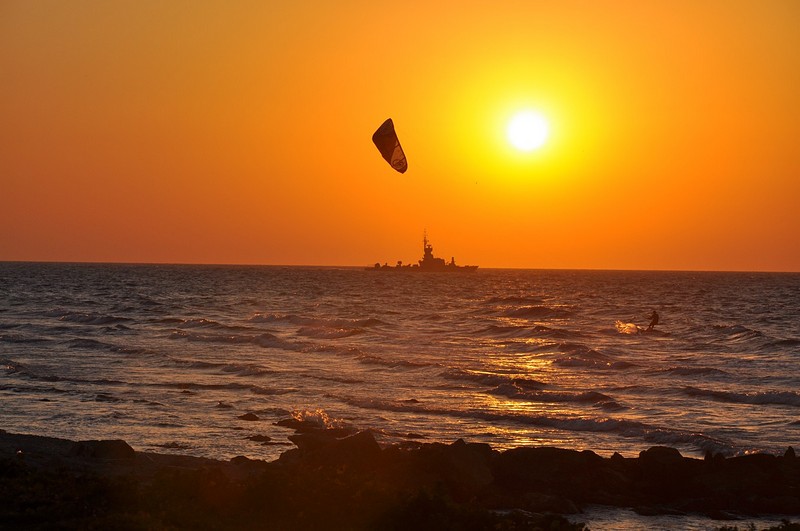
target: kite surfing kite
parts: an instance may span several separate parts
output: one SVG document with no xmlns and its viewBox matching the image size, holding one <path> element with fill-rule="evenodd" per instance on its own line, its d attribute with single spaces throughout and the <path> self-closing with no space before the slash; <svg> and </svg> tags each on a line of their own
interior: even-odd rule
<svg viewBox="0 0 800 531">
<path fill-rule="evenodd" d="M 392 119 L 389 118 L 376 130 L 372 137 L 373 142 L 376 146 L 385 160 L 398 172 L 403 173 L 407 170 L 407 162 L 406 158 L 395 131 Z"/>
</svg>

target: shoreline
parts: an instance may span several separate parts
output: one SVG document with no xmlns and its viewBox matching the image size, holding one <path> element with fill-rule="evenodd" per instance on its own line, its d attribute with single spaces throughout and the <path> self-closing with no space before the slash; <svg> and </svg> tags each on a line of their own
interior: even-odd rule
<svg viewBox="0 0 800 531">
<path fill-rule="evenodd" d="M 593 452 L 544 447 L 520 447 L 500 452 L 483 443 L 413 443 L 380 447 L 369 430 L 356 432 L 321 428 L 291 419 L 281 423 L 296 431 L 289 439 L 296 445 L 271 462 L 238 456 L 226 461 L 180 455 L 136 451 L 122 440 L 76 441 L 35 435 L 13 434 L 0 429 L 0 495 L 5 501 L 0 513 L 0 527 L 111 527 L 131 529 L 172 527 L 182 529 L 266 528 L 389 529 L 430 528 L 437 523 L 461 524 L 476 529 L 500 526 L 504 529 L 581 529 L 580 524 L 571 524 L 563 515 L 577 515 L 587 506 L 631 508 L 640 515 L 698 515 L 720 520 L 720 526 L 737 519 L 764 516 L 790 518 L 800 516 L 800 459 L 790 447 L 782 456 L 758 454 L 727 458 L 708 454 L 704 460 L 684 456 L 671 447 L 653 447 L 642 451 L 638 457 L 601 457 Z"/>
</svg>

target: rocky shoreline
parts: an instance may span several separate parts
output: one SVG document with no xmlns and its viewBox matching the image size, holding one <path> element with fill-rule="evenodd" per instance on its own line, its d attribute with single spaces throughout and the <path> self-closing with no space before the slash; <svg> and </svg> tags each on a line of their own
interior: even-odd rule
<svg viewBox="0 0 800 531">
<path fill-rule="evenodd" d="M 350 434 L 289 419 L 281 424 L 296 430 L 290 438 L 296 446 L 271 463 L 239 456 L 227 461 L 135 451 L 122 440 L 78 441 L 0 432 L 0 528 L 180 529 L 582 529 L 562 516 L 578 513 L 587 504 L 634 508 L 639 514 L 699 514 L 722 520 L 763 515 L 785 515 L 788 520 L 800 516 L 800 459 L 790 447 L 782 456 L 758 454 L 727 458 L 717 454 L 698 459 L 684 457 L 674 448 L 655 447 L 642 451 L 638 458 L 602 457 L 592 452 L 543 447 L 522 447 L 500 452 L 487 445 L 458 440 L 451 444 L 417 443 L 382 448 L 368 430 Z"/>
</svg>

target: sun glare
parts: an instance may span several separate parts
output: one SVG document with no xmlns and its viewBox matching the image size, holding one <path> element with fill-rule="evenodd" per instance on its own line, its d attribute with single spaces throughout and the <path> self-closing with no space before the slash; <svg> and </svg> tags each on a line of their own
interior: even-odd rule
<svg viewBox="0 0 800 531">
<path fill-rule="evenodd" d="M 531 111 L 525 111 L 516 114 L 509 123 L 507 129 L 507 137 L 511 144 L 517 149 L 523 151 L 531 151 L 540 148 L 546 143 L 549 133 L 549 126 L 547 121 L 541 114 Z"/>
</svg>

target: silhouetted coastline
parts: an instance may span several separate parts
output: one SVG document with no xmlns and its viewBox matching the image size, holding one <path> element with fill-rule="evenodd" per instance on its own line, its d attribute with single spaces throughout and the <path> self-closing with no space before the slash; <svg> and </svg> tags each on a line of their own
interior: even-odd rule
<svg viewBox="0 0 800 531">
<path fill-rule="evenodd" d="M 651 447 L 635 458 L 601 457 L 593 452 L 544 447 L 523 447 L 499 452 L 485 444 L 469 443 L 460 439 L 451 444 L 431 443 L 379 446 L 370 431 L 351 432 L 321 429 L 289 418 L 281 424 L 296 431 L 290 438 L 296 446 L 271 463 L 239 456 L 227 461 L 185 456 L 137 452 L 122 440 L 76 441 L 0 432 L 0 527 L 58 528 L 297 529 L 581 529 L 583 525 L 571 523 L 562 515 L 579 513 L 588 503 L 633 508 L 640 514 L 700 514 L 722 520 L 768 515 L 800 516 L 800 461 L 791 448 L 782 456 L 759 454 L 728 458 L 713 454 L 701 459 L 686 458 L 673 448 Z"/>
</svg>

